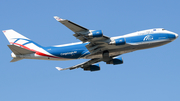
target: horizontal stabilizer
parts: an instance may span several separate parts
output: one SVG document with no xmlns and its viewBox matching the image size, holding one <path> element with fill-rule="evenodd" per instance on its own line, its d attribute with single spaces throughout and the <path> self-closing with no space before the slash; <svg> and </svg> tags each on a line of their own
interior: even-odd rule
<svg viewBox="0 0 180 101">
<path fill-rule="evenodd" d="M 63 70 L 63 69 L 59 67 L 55 67 L 56 69 L 60 71 Z"/>
<path fill-rule="evenodd" d="M 8 46 L 15 55 L 23 55 L 28 54 L 35 53 L 35 52 L 22 48 L 14 45 L 8 45 Z"/>
<path fill-rule="evenodd" d="M 21 58 L 14 58 L 9 62 L 15 62 L 23 59 Z"/>
</svg>

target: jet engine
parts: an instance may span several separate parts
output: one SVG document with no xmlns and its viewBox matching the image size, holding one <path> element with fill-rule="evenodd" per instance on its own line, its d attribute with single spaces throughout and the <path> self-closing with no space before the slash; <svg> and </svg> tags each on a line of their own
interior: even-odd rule
<svg viewBox="0 0 180 101">
<path fill-rule="evenodd" d="M 118 65 L 119 64 L 123 64 L 123 58 L 121 57 L 116 57 L 114 58 L 108 62 L 106 63 L 109 64 Z"/>
<path fill-rule="evenodd" d="M 120 39 L 115 39 L 115 40 L 110 42 L 109 44 L 112 45 L 125 45 L 126 43 L 126 42 L 125 38 L 118 38 Z"/>
<path fill-rule="evenodd" d="M 92 38 L 97 37 L 102 37 L 103 35 L 103 31 L 101 30 L 97 30 L 93 31 L 87 35 L 90 37 L 94 37 Z"/>
<path fill-rule="evenodd" d="M 85 71 L 96 71 L 100 70 L 100 68 L 99 64 L 94 64 L 96 65 L 91 65 L 87 67 L 84 68 Z"/>
</svg>

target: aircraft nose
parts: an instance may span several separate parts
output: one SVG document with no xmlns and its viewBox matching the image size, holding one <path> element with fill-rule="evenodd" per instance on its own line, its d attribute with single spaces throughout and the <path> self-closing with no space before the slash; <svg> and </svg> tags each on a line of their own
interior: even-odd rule
<svg viewBox="0 0 180 101">
<path fill-rule="evenodd" d="M 176 38 L 178 38 L 178 34 L 175 33 Z"/>
<path fill-rule="evenodd" d="M 172 33 L 168 35 L 169 38 L 174 40 L 175 39 L 178 37 L 178 34 L 174 33 Z"/>
</svg>

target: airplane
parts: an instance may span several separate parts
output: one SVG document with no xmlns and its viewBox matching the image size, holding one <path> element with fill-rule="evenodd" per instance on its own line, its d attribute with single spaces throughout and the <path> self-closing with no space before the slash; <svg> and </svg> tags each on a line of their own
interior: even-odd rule
<svg viewBox="0 0 180 101">
<path fill-rule="evenodd" d="M 66 68 L 56 67 L 55 68 L 60 71 L 63 70 L 70 70 L 80 68 L 84 69 L 86 71 L 96 71 L 100 70 L 100 66 L 96 63 L 103 61 L 107 64 L 112 64 L 114 65 L 123 64 L 123 58 L 117 56 L 127 53 L 132 52 L 138 50 L 156 47 L 159 46 L 164 45 L 173 41 L 177 38 L 178 38 L 178 34 L 175 33 L 164 29 L 165 28 L 156 28 L 145 30 L 139 31 L 132 33 L 120 36 L 113 37 L 109 37 L 104 35 L 102 30 L 90 30 L 75 23 L 71 21 L 64 19 L 61 18 L 57 16 L 53 16 L 56 20 L 64 25 L 72 31 L 74 32 L 73 36 L 80 40 L 81 42 L 72 43 L 60 45 L 56 45 L 48 47 L 41 46 L 30 39 L 26 37 L 11 29 L 2 31 L 8 40 L 10 44 L 10 45 L 7 46 L 12 50 L 11 56 L 13 59 L 12 58 L 11 62 L 15 62 L 24 59 L 29 59 L 52 60 L 62 60 L 85 59 L 89 59 L 88 61 L 81 63 L 77 65 Z"/>
</svg>

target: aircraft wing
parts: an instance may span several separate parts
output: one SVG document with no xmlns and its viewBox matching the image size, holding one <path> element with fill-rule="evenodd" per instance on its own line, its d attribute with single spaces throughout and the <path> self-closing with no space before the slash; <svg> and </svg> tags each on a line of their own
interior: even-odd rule
<svg viewBox="0 0 180 101">
<path fill-rule="evenodd" d="M 64 25 L 74 32 L 77 33 L 75 32 L 88 31 L 88 29 L 74 23 L 68 20 L 60 18 L 56 16 L 53 17 L 56 19 L 56 20 Z"/>
<path fill-rule="evenodd" d="M 60 18 L 56 16 L 53 17 L 56 19 L 56 20 L 64 25 L 74 32 L 75 34 L 72 35 L 74 36 L 78 39 L 82 41 L 83 43 L 88 42 L 90 43 L 86 45 L 86 48 L 90 51 L 91 55 L 94 54 L 99 53 L 97 52 L 101 52 L 105 50 L 109 49 L 109 45 L 110 47 L 109 42 L 112 40 L 108 37 L 103 35 L 103 33 L 101 30 L 90 30 L 86 28 L 72 22 L 68 20 Z M 102 36 L 97 36 L 100 35 Z M 100 34 L 101 32 L 102 34 Z"/>
<path fill-rule="evenodd" d="M 95 63 L 102 61 L 103 60 L 98 58 L 96 59 L 92 59 L 83 63 L 76 65 L 71 67 L 65 68 L 56 67 L 57 70 L 61 71 L 62 70 L 66 70 L 71 69 L 69 70 L 80 68 L 80 67 L 84 69 L 85 71 L 86 69 L 86 68 Z"/>
</svg>

